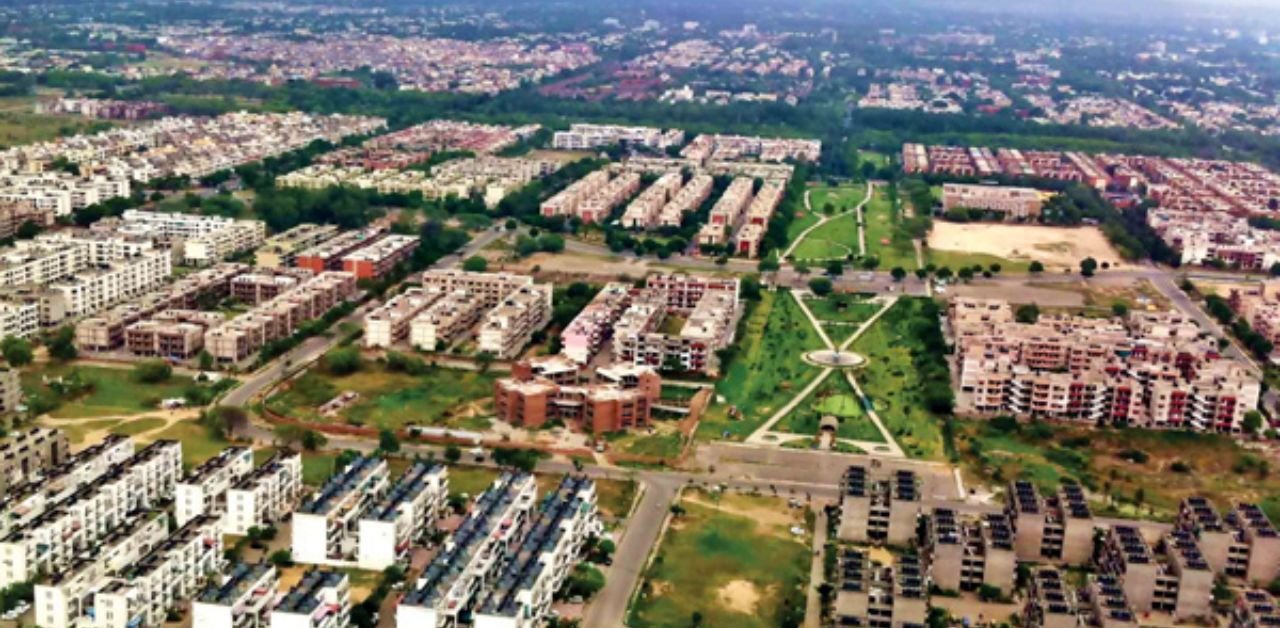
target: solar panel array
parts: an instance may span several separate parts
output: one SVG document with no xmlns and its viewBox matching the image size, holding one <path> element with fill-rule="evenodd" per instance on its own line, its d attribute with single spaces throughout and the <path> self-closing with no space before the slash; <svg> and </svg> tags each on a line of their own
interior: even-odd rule
<svg viewBox="0 0 1280 628">
<path fill-rule="evenodd" d="M 212 582 L 197 596 L 197 601 L 210 604 L 231 605 L 243 595 L 248 587 L 259 581 L 268 572 L 275 568 L 268 563 L 236 563 L 221 584 Z"/>
<path fill-rule="evenodd" d="M 301 614 L 309 614 L 319 607 L 321 600 L 320 596 L 324 589 L 338 587 L 346 576 L 339 572 L 325 571 L 313 569 L 305 573 L 301 580 L 287 593 L 285 597 L 276 607 L 276 611 Z"/>
<path fill-rule="evenodd" d="M 309 514 L 326 515 L 334 506 L 341 499 L 357 489 L 382 461 L 380 458 L 363 456 L 353 461 L 339 474 L 328 481 L 319 493 L 309 500 L 298 511 Z"/>
<path fill-rule="evenodd" d="M 388 494 L 371 508 L 364 518 L 380 521 L 393 521 L 399 511 L 399 507 L 406 502 L 411 501 L 432 485 L 432 478 L 446 471 L 443 465 L 424 462 L 415 462 L 405 473 Z"/>
</svg>

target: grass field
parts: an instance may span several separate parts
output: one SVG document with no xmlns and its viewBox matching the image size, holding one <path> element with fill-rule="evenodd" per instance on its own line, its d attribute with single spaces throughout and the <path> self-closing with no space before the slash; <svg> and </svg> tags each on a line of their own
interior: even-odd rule
<svg viewBox="0 0 1280 628">
<path fill-rule="evenodd" d="M 166 422 L 163 418 L 145 417 L 126 421 L 110 429 L 112 433 L 128 436 L 133 436 L 151 431 L 164 426 Z"/>
<path fill-rule="evenodd" d="M 858 243 L 858 230 L 855 215 L 847 214 L 835 218 L 815 229 L 797 246 L 791 255 L 797 260 L 814 260 L 843 259 L 852 254 L 856 256 L 859 252 Z"/>
<path fill-rule="evenodd" d="M 218 437 L 203 426 L 192 420 L 176 422 L 167 429 L 149 436 L 152 440 L 176 440 L 182 443 L 183 466 L 190 468 L 200 464 L 214 457 L 231 444 L 225 440 Z"/>
<path fill-rule="evenodd" d="M 761 301 L 753 304 L 744 323 L 745 330 L 738 345 L 738 353 L 716 385 L 716 394 L 725 398 L 726 403 L 714 403 L 704 414 L 698 426 L 698 437 L 710 439 L 727 438 L 741 441 L 821 371 L 803 363 L 800 358 L 804 353 L 824 346 L 819 336 L 788 291 L 763 292 Z M 740 416 L 730 417 L 730 406 L 736 409 Z"/>
<path fill-rule="evenodd" d="M 851 210 L 865 197 L 865 186 L 859 185 L 844 185 L 840 186 L 818 186 L 812 189 L 810 203 L 814 210 L 821 213 L 825 213 L 826 204 L 831 203 L 834 208 L 832 213 L 838 213 Z"/>
<path fill-rule="evenodd" d="M 459 429 L 486 429 L 489 425 L 487 417 L 495 375 L 441 368 L 421 376 L 389 371 L 379 364 L 367 363 L 355 374 L 338 377 L 329 374 L 320 367 L 313 368 L 295 382 L 290 389 L 268 398 L 266 407 L 281 414 L 306 421 L 322 422 L 343 421 L 378 427 L 398 428 L 413 424 L 447 426 Z M 320 416 L 317 407 L 346 391 L 353 391 L 361 395 L 356 401 L 333 417 Z"/>
<path fill-rule="evenodd" d="M 910 239 L 897 232 L 900 218 L 900 211 L 894 207 L 884 187 L 880 186 L 876 190 L 871 200 L 864 209 L 864 216 L 868 254 L 879 258 L 880 268 L 887 269 L 898 267 L 910 270 L 917 268 L 915 253 Z"/>
<path fill-rule="evenodd" d="M 734 626 L 740 628 L 772 628 L 803 617 L 810 558 L 806 536 L 795 537 L 787 530 L 803 520 L 797 511 L 790 511 L 782 499 L 736 495 L 714 496 L 691 490 L 681 502 L 687 514 L 674 520 L 662 539 L 653 562 L 644 574 L 640 593 L 630 610 L 628 624 L 634 628 L 688 626 L 695 611 L 701 615 L 703 626 Z"/>
<path fill-rule="evenodd" d="M 980 266 L 985 270 L 993 264 L 999 264 L 1001 268 L 1001 273 L 1025 273 L 1029 270 L 1030 262 L 1026 261 L 1011 260 L 993 255 L 958 251 L 950 251 L 927 249 L 925 253 L 926 263 L 935 265 L 937 268 L 948 267 L 954 272 L 967 267 Z"/>
<path fill-rule="evenodd" d="M 603 518 L 615 522 L 622 520 L 628 515 L 637 496 L 637 483 L 632 480 L 596 479 L 597 496 L 597 506 Z"/>
<path fill-rule="evenodd" d="M 1280 519 L 1280 480 L 1261 456 L 1246 451 L 1228 437 L 1208 434 L 1130 429 L 1097 429 L 1041 423 L 1019 425 L 1015 430 L 999 429 L 1005 426 L 987 421 L 959 421 L 957 444 L 965 473 L 973 479 L 999 486 L 1014 477 L 1032 480 L 1043 490 L 1054 490 L 1063 478 L 1075 479 L 1087 488 L 1096 513 L 1150 517 L 1168 521 L 1175 518 L 1180 500 L 1191 495 L 1205 495 L 1223 509 L 1239 501 L 1259 503 L 1273 520 Z"/>
<path fill-rule="evenodd" d="M 828 415 L 836 417 L 840 422 L 836 433 L 836 437 L 862 441 L 884 442 L 883 437 L 875 426 L 866 416 L 858 397 L 842 374 L 837 372 L 827 377 L 808 399 L 777 424 L 778 431 L 800 434 L 817 435 L 822 417 Z"/>
<path fill-rule="evenodd" d="M 912 352 L 919 349 L 920 344 L 912 330 L 912 325 L 922 320 L 919 315 L 924 301 L 913 299 L 902 299 L 892 307 L 853 344 L 852 348 L 868 360 L 867 366 L 858 373 L 859 383 L 886 427 L 909 456 L 939 461 L 944 458 L 941 421 L 926 410 L 921 392 L 923 382 L 913 363 Z M 937 324 L 935 320 L 923 324 Z"/>
<path fill-rule="evenodd" d="M 621 432 L 610 434 L 608 438 L 611 449 L 622 453 L 666 459 L 673 459 L 679 456 L 684 444 L 684 440 L 674 423 L 663 424 L 652 434 L 640 432 Z"/>
<path fill-rule="evenodd" d="M 80 133 L 91 133 L 112 128 L 114 124 L 104 121 L 94 120 L 72 115 L 50 115 L 34 113 L 35 97 L 14 97 L 12 98 L 0 98 L 0 147 L 8 147 L 45 141 Z"/>
<path fill-rule="evenodd" d="M 61 365 L 41 364 L 24 370 L 21 374 L 21 383 L 25 394 L 58 397 L 44 381 L 68 376 L 75 372 L 86 381 L 92 383 L 92 390 L 75 398 L 61 400 L 61 405 L 49 414 L 55 418 L 91 418 L 140 414 L 153 411 L 160 400 L 165 398 L 182 397 L 185 390 L 193 384 L 192 378 L 175 375 L 165 382 L 157 384 L 142 384 L 134 379 L 131 370 L 71 364 Z"/>
</svg>

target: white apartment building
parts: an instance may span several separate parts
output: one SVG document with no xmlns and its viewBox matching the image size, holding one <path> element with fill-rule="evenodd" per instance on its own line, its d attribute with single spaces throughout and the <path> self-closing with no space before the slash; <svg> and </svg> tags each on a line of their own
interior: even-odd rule
<svg viewBox="0 0 1280 628">
<path fill-rule="evenodd" d="M 598 517 L 594 482 L 587 478 L 569 476 L 562 480 L 554 495 L 543 501 L 531 530 L 512 561 L 498 578 L 493 588 L 478 605 L 474 617 L 474 628 L 536 628 L 544 624 L 556 593 L 581 559 L 586 539 L 602 533 L 603 527 Z"/>
<path fill-rule="evenodd" d="M 478 350 L 488 352 L 500 359 L 508 359 L 516 357 L 530 341 L 534 333 L 546 326 L 550 321 L 552 310 L 553 287 L 549 284 L 537 284 L 519 288 L 505 297 L 503 301 L 485 315 L 478 334 Z"/>
<path fill-rule="evenodd" d="M 172 257 L 163 251 L 153 251 L 132 259 L 119 260 L 104 267 L 82 269 L 74 274 L 51 282 L 40 294 L 42 324 L 49 325 L 57 324 L 68 318 L 87 316 L 118 302 L 139 296 L 157 287 L 172 275 Z"/>
<path fill-rule="evenodd" d="M 265 528 L 283 520 L 291 512 L 300 497 L 302 489 L 302 471 L 301 454 L 294 452 L 284 454 L 278 453 L 227 490 L 226 498 L 227 506 L 223 522 L 224 534 L 247 535 L 251 527 Z"/>
<path fill-rule="evenodd" d="M 124 462 L 134 455 L 134 442 L 128 437 L 112 434 L 100 442 L 72 455 L 60 465 L 43 471 L 25 483 L 8 487 L 0 502 L 0 539 L 7 537 L 12 530 L 23 526 L 43 514 L 49 506 L 61 502 L 85 485 L 99 478 L 116 465 Z"/>
<path fill-rule="evenodd" d="M 99 543 L 97 551 L 83 557 L 64 569 L 51 574 L 34 587 L 35 623 L 43 628 L 87 628 L 94 625 L 92 598 L 94 590 L 104 585 L 106 579 L 140 560 L 158 546 L 169 536 L 168 519 L 164 510 L 152 510 L 113 531 Z"/>
<path fill-rule="evenodd" d="M 311 570 L 306 573 L 298 584 L 290 590 L 270 613 L 270 628 L 347 628 L 350 624 L 351 603 L 349 578 L 345 573 Z"/>
<path fill-rule="evenodd" d="M 489 580 L 505 567 L 516 547 L 523 542 L 536 506 L 536 483 L 533 475 L 503 473 L 476 501 L 467 517 L 446 543 L 442 551 L 430 564 L 402 599 L 396 610 L 396 625 L 400 628 L 432 628 L 456 625 L 460 615 L 474 607 L 481 592 L 491 584 Z"/>
<path fill-rule="evenodd" d="M 359 568 L 380 571 L 403 560 L 414 543 L 422 540 L 428 531 L 434 527 L 445 506 L 448 493 L 447 468 L 442 465 L 418 462 L 409 468 L 388 495 L 363 514 L 358 521 L 358 541 L 357 560 Z"/>
<path fill-rule="evenodd" d="M 364 318 L 364 344 L 367 348 L 390 347 L 408 336 L 411 322 L 418 314 L 441 298 L 442 292 L 420 288 L 410 288 L 404 292 L 389 299 L 382 305 L 366 314 Z"/>
<path fill-rule="evenodd" d="M 29 301 L 0 301 L 0 337 L 13 336 L 19 338 L 28 338 L 40 331 L 40 307 L 38 302 Z"/>
<path fill-rule="evenodd" d="M 78 555 L 125 522 L 129 513 L 150 508 L 173 495 L 173 489 L 181 472 L 181 444 L 176 441 L 156 441 L 127 460 L 57 503 L 49 505 L 42 514 L 12 532 L 0 541 L 0 588 L 29 580 L 39 572 L 54 573 L 72 563 Z"/>
<path fill-rule="evenodd" d="M 659 211 L 656 221 L 658 226 L 679 227 L 682 223 L 684 215 L 697 210 L 706 200 L 710 195 L 714 185 L 714 180 L 711 176 L 704 174 L 697 174 L 674 195 Z"/>
<path fill-rule="evenodd" d="M 277 569 L 270 562 L 250 564 L 238 563 L 224 576 L 215 576 L 192 602 L 192 628 L 266 628 L 270 622 L 270 613 L 281 597 L 277 591 L 280 578 Z"/>
<path fill-rule="evenodd" d="M 157 626 L 163 624 L 169 610 L 195 595 L 203 586 L 209 575 L 220 572 L 224 564 L 222 537 L 217 520 L 202 515 L 187 523 L 164 541 L 150 553 L 123 571 L 94 595 L 95 626 L 99 628 L 133 628 L 139 626 Z"/>
<path fill-rule="evenodd" d="M 487 308 L 495 306 L 507 295 L 521 287 L 533 285 L 534 281 L 532 276 L 509 273 L 495 273 L 471 272 L 454 269 L 426 270 L 421 277 L 421 284 L 424 289 L 434 289 L 440 292 L 449 293 L 464 290 L 474 293 Z"/>
<path fill-rule="evenodd" d="M 220 216 L 150 211 L 131 209 L 122 214 L 123 223 L 119 229 L 123 233 L 146 236 L 175 243 L 181 243 L 184 263 L 196 266 L 205 266 L 222 260 L 234 254 L 256 248 L 265 240 L 265 223 L 257 220 L 238 220 Z"/>
<path fill-rule="evenodd" d="M 553 136 L 553 147 L 562 150 L 587 150 L 617 144 L 646 147 L 658 150 L 663 150 L 669 147 L 683 145 L 685 138 L 685 131 L 678 129 L 665 130 L 649 127 L 589 124 L 571 124 L 568 131 L 556 131 Z"/>
<path fill-rule="evenodd" d="M 255 253 L 255 265 L 264 268 L 281 268 L 293 266 L 297 253 L 318 245 L 336 236 L 339 229 L 333 225 L 322 225 L 310 223 L 302 223 L 266 239 L 263 244 Z"/>
<path fill-rule="evenodd" d="M 175 520 L 178 527 L 201 515 L 219 516 L 225 511 L 227 490 L 253 470 L 253 451 L 246 447 L 231 447 L 193 469 L 175 487 Z"/>
<path fill-rule="evenodd" d="M 683 186 L 683 176 L 678 170 L 664 174 L 629 203 L 621 219 L 622 225 L 627 228 L 637 228 L 646 229 L 655 225 L 661 211 Z"/>
<path fill-rule="evenodd" d="M 446 347 L 478 323 L 484 310 L 484 302 L 481 295 L 467 290 L 460 290 L 445 295 L 424 310 L 410 322 L 410 343 L 413 347 L 427 351 L 435 351 L 442 346 Z"/>
<path fill-rule="evenodd" d="M 295 561 L 308 564 L 350 564 L 356 553 L 358 539 L 357 524 L 366 511 L 382 497 L 389 485 L 389 469 L 385 459 L 362 457 L 355 460 L 327 482 L 320 492 L 310 498 L 292 515 L 292 554 Z"/>
</svg>

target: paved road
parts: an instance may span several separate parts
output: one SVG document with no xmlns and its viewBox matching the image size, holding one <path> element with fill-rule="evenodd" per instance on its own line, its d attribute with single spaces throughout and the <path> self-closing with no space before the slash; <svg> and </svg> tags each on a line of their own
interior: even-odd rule
<svg viewBox="0 0 1280 628">
<path fill-rule="evenodd" d="M 644 480 L 644 494 L 627 524 L 622 538 L 617 545 L 612 566 L 608 569 L 605 586 L 587 608 L 584 626 L 622 626 L 632 593 L 637 587 L 648 560 L 649 552 L 656 546 L 671 505 L 682 483 L 672 478 L 661 477 Z"/>
<path fill-rule="evenodd" d="M 334 334 L 329 336 L 317 336 L 309 338 L 293 349 L 247 377 L 240 386 L 228 392 L 221 401 L 222 405 L 242 407 L 277 383 L 304 368 L 334 347 L 342 340 L 340 335 Z M 440 258 L 431 268 L 449 268 L 460 264 L 462 260 L 475 254 L 489 244 L 505 235 L 505 231 L 490 229 L 469 242 L 460 252 Z M 366 302 L 335 325 L 345 322 L 359 323 L 363 317 L 374 305 Z"/>
<path fill-rule="evenodd" d="M 824 583 L 824 554 L 828 528 L 828 518 L 826 512 L 825 504 L 818 503 L 813 505 L 817 513 L 815 524 L 815 531 L 813 547 L 814 553 L 811 562 L 811 570 L 807 594 L 805 619 L 804 624 L 805 628 L 820 628 L 822 611 L 821 598 L 819 591 L 820 586 Z"/>
</svg>

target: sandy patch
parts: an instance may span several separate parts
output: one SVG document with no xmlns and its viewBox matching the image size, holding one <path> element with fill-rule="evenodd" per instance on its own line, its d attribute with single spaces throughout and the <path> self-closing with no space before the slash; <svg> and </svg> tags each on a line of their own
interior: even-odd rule
<svg viewBox="0 0 1280 628">
<path fill-rule="evenodd" d="M 643 259 L 622 256 L 610 257 L 569 253 L 552 254 L 538 253 L 517 261 L 501 263 L 500 270 L 532 274 L 534 266 L 538 267 L 539 274 L 558 273 L 570 275 L 591 275 L 615 278 L 623 275 L 637 278 L 646 276 L 650 270 L 649 264 Z M 490 269 L 495 270 L 492 263 Z"/>
<path fill-rule="evenodd" d="M 1100 263 L 1109 261 L 1113 268 L 1124 267 L 1122 258 L 1097 227 L 1061 227 L 980 223 L 955 223 L 936 220 L 927 240 L 930 249 L 988 254 L 1016 261 L 1039 261 L 1049 270 L 1066 268 L 1077 269 L 1081 259 L 1092 256 Z"/>
<path fill-rule="evenodd" d="M 685 495 L 684 499 L 695 504 L 751 519 L 761 525 L 773 527 L 780 526 L 783 531 L 802 520 L 795 513 L 803 511 L 789 509 L 781 499 L 771 505 L 755 504 L 749 497 L 732 494 L 723 494 L 717 502 L 703 493 Z"/>
<path fill-rule="evenodd" d="M 731 581 L 720 588 L 717 592 L 717 600 L 719 604 L 736 612 L 751 615 L 755 613 L 761 597 L 760 593 L 754 583 L 741 579 Z"/>
<path fill-rule="evenodd" d="M 651 583 L 653 597 L 659 597 L 670 593 L 674 588 L 673 582 L 654 580 Z"/>
</svg>

